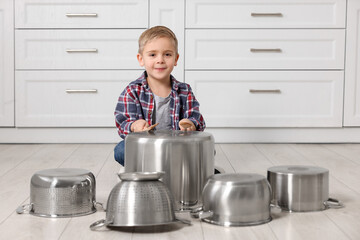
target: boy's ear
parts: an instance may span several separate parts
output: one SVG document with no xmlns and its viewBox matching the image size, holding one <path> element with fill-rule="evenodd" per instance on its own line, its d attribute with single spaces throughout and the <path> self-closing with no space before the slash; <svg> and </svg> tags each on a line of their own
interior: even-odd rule
<svg viewBox="0 0 360 240">
<path fill-rule="evenodd" d="M 177 63 L 179 58 L 179 54 L 178 53 L 175 59 L 175 63 L 174 66 L 177 66 Z"/>
<path fill-rule="evenodd" d="M 139 52 L 137 55 L 137 59 L 141 67 L 142 66 L 143 68 L 144 65 L 143 58 L 141 54 Z"/>
</svg>

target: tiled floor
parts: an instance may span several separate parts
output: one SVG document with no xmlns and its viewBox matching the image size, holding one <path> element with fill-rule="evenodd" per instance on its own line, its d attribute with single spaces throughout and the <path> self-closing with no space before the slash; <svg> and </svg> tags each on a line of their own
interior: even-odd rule
<svg viewBox="0 0 360 240">
<path fill-rule="evenodd" d="M 294 164 L 321 166 L 330 170 L 330 196 L 341 200 L 347 206 L 342 209 L 329 209 L 321 212 L 301 213 L 291 213 L 282 212 L 275 208 L 272 212 L 273 220 L 266 224 L 249 227 L 234 227 L 228 228 L 209 224 L 192 219 L 192 226 L 188 226 L 178 223 L 165 226 L 111 230 L 106 228 L 95 231 L 89 230 L 89 225 L 95 221 L 105 217 L 104 211 L 81 217 L 52 219 L 37 217 L 27 214 L 17 215 L 15 209 L 20 205 L 29 203 L 30 178 L 36 171 L 49 168 L 68 167 L 84 168 L 90 170 L 96 176 L 97 190 L 97 201 L 106 203 L 109 192 L 118 181 L 116 174 L 120 168 L 113 158 L 112 151 L 114 144 L 0 144 L 0 239 L 96 239 L 189 239 L 193 240 L 202 239 L 281 239 L 285 240 L 294 239 L 360 239 L 360 144 L 220 144 L 216 145 L 216 165 L 220 166 L 227 172 L 247 172 L 258 173 L 266 176 L 267 168 L 275 165 Z M 187 213 L 181 213 L 182 217 L 190 218 Z"/>
</svg>

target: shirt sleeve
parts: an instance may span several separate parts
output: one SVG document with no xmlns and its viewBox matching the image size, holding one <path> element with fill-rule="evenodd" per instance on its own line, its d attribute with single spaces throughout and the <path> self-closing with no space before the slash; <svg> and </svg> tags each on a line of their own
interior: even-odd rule
<svg viewBox="0 0 360 240">
<path fill-rule="evenodd" d="M 131 90 L 132 89 L 128 86 L 121 94 L 118 99 L 117 105 L 114 113 L 115 117 L 116 126 L 118 130 L 118 135 L 119 133 L 120 137 L 124 139 L 131 131 L 131 124 L 138 119 L 137 109 L 137 105 L 139 102 L 138 98 L 135 95 Z"/>
<path fill-rule="evenodd" d="M 197 131 L 204 131 L 204 130 L 206 126 L 204 119 L 199 109 L 200 105 L 198 101 L 196 100 L 195 95 L 194 95 L 190 86 L 191 85 L 187 85 L 188 89 L 188 92 L 186 98 L 186 107 L 185 116 L 183 117 L 187 118 L 193 122 L 195 126 Z"/>
</svg>

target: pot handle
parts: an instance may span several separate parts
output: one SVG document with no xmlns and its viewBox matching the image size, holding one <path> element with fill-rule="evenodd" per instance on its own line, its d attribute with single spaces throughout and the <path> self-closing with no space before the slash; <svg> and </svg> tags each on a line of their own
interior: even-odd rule
<svg viewBox="0 0 360 240">
<path fill-rule="evenodd" d="M 200 207 L 196 208 L 190 212 L 191 217 L 196 218 L 202 219 L 207 218 L 213 216 L 213 212 L 209 210 L 210 211 L 205 211 L 204 212 L 203 207 Z"/>
<path fill-rule="evenodd" d="M 95 208 L 98 210 L 99 209 L 102 211 L 106 212 L 106 210 L 103 205 L 102 203 L 94 201 L 93 203 Z"/>
<path fill-rule="evenodd" d="M 100 219 L 102 220 L 99 220 L 93 223 L 89 226 L 92 231 L 93 229 L 93 231 L 98 229 L 102 227 L 107 225 L 106 220 L 104 219 Z"/>
<path fill-rule="evenodd" d="M 324 202 L 325 207 L 328 208 L 334 208 L 336 209 L 345 207 L 343 203 L 342 204 L 339 200 L 332 198 L 328 198 L 328 200 Z"/>
<path fill-rule="evenodd" d="M 191 221 L 189 220 L 176 217 L 176 220 L 184 224 L 191 225 L 192 225 Z"/>
<path fill-rule="evenodd" d="M 24 212 L 28 213 L 32 210 L 33 204 L 27 204 L 20 206 L 16 209 L 16 213 L 19 214 L 26 213 Z"/>
</svg>

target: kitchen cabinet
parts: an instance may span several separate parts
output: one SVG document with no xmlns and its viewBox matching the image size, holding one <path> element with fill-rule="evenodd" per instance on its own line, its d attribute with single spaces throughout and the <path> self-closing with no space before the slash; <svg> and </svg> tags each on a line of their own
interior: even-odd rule
<svg viewBox="0 0 360 240">
<path fill-rule="evenodd" d="M 342 127 L 345 42 L 345 24 L 346 2 L 342 0 L 296 0 L 292 1 L 280 0 L 269 1 L 265 0 L 230 0 L 225 2 L 217 0 L 192 0 L 186 5 L 185 74 L 187 81 L 194 84 L 195 94 L 201 104 L 201 110 L 207 122 L 207 126 L 216 128 L 223 127 L 261 127 L 265 128 L 282 127 Z"/>
<path fill-rule="evenodd" d="M 2 0 L 0 3 L 0 127 L 10 127 L 14 126 L 14 53 L 14 34 L 13 11 L 13 0 Z"/>
<path fill-rule="evenodd" d="M 111 127 L 115 126 L 113 113 L 116 105 L 116 100 L 127 84 L 140 76 L 142 72 L 136 58 L 138 47 L 137 39 L 148 26 L 148 0 L 131 1 L 127 0 L 109 0 L 105 1 L 91 0 L 85 2 L 80 0 L 65 1 L 61 0 L 15 0 L 15 29 L 16 109 L 16 127 Z"/>
<path fill-rule="evenodd" d="M 213 133 L 217 142 L 360 142 L 360 89 L 359 70 L 360 7 L 358 0 L 133 0 L 2 0 L 0 4 L 0 78 L 0 142 L 117 142 L 119 138 L 116 131 L 113 113 L 117 98 L 127 83 L 137 78 L 143 70 L 136 61 L 137 39 L 144 30 L 155 25 L 164 25 L 170 27 L 178 37 L 180 59 L 172 74 L 179 80 L 190 84 L 198 100 L 207 125 L 206 131 Z"/>
<path fill-rule="evenodd" d="M 345 84 L 344 112 L 344 126 L 350 127 L 351 126 L 360 126 L 360 55 L 359 57 L 360 49 L 360 2 L 356 0 L 348 0 L 347 23 L 347 30 L 346 61 Z"/>
</svg>

